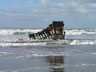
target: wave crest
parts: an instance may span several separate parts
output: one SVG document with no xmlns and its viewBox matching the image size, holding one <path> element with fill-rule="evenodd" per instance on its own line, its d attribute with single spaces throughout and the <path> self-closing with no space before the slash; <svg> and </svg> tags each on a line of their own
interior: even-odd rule
<svg viewBox="0 0 96 72">
<path fill-rule="evenodd" d="M 47 40 L 41 41 L 43 40 L 39 41 L 41 40 L 38 40 L 34 41 L 22 41 L 18 42 L 20 41 L 15 41 L 11 42 L 11 41 L 4 42 L 0 42 L 0 46 L 37 46 L 40 45 L 38 46 L 42 45 L 40 46 L 44 45 L 42 46 L 51 45 L 96 45 L 96 40 L 54 40 L 56 41 L 52 40 Z"/>
<path fill-rule="evenodd" d="M 0 31 L 0 35 L 11 35 L 14 34 L 12 35 L 24 34 L 35 33 L 43 29 L 1 29 Z M 94 35 L 95 34 L 96 36 L 96 29 L 73 29 L 69 30 L 64 30 L 66 31 L 66 35 L 92 35 L 90 34 Z"/>
</svg>

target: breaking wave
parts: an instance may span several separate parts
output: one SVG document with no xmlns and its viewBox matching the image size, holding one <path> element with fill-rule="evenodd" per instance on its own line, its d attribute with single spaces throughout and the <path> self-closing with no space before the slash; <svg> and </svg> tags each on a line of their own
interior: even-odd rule
<svg viewBox="0 0 96 72">
<path fill-rule="evenodd" d="M 42 29 L 1 29 L 0 31 L 0 35 L 10 35 L 15 34 L 16 35 L 21 34 L 25 34 L 34 33 L 40 31 Z"/>
<path fill-rule="evenodd" d="M 65 30 L 66 32 L 66 36 L 64 37 L 68 40 L 29 40 L 28 34 L 31 33 L 35 33 L 43 29 L 0 29 L 0 46 L 30 46 L 37 45 L 35 46 L 40 45 L 96 45 L 96 29 L 69 29 Z M 24 39 L 22 40 L 20 42 L 20 39 Z"/>
<path fill-rule="evenodd" d="M 73 29 L 71 30 L 66 30 L 66 34 L 69 35 L 96 35 L 96 29 L 79 29 L 81 30 L 77 29 Z"/>
<path fill-rule="evenodd" d="M 35 33 L 43 29 L 0 29 L 0 35 L 10 35 L 14 34 L 12 35 L 24 34 Z M 96 29 L 69 29 L 65 30 L 66 34 L 67 35 L 96 35 Z"/>
<path fill-rule="evenodd" d="M 96 40 L 42 40 L 44 41 L 40 40 L 42 41 L 38 40 L 34 41 L 36 40 L 32 41 L 8 41 L 0 42 L 0 46 L 38 46 L 42 45 L 40 46 L 53 45 L 96 45 Z"/>
</svg>

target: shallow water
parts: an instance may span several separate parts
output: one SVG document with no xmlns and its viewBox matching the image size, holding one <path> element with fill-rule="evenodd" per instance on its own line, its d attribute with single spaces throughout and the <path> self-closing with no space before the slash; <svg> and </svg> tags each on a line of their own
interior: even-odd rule
<svg viewBox="0 0 96 72">
<path fill-rule="evenodd" d="M 49 46 L 14 46 L 4 47 L 0 47 L 0 72 L 95 72 L 96 70 L 96 49 L 94 45 L 88 45 L 80 46 L 82 45 L 75 46 L 71 46 L 67 45 L 63 46 L 58 45 L 52 46 L 53 45 Z"/>
<path fill-rule="evenodd" d="M 0 72 L 95 72 L 96 70 L 96 30 L 65 30 L 68 32 L 66 36 L 66 40 L 43 40 L 45 41 L 39 40 L 29 40 L 28 35 L 29 31 L 30 32 L 34 30 L 25 30 L 27 29 L 21 30 L 20 29 L 12 30 L 12 29 L 8 31 L 8 30 L 3 29 L 0 33 Z M 18 40 L 21 38 L 23 38 L 23 41 Z M 76 36 L 77 31 L 78 32 L 80 32 L 81 34 L 78 33 Z M 39 29 L 35 30 L 33 31 L 39 31 L 37 30 Z M 21 33 L 22 32 L 24 33 Z"/>
</svg>

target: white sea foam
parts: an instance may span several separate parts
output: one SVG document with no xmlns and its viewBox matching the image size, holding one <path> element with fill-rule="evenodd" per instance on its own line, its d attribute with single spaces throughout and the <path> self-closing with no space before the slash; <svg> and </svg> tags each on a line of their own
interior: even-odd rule
<svg viewBox="0 0 96 72">
<path fill-rule="evenodd" d="M 0 54 L 8 55 L 9 54 L 13 54 L 15 53 L 5 52 L 0 52 Z"/>
<path fill-rule="evenodd" d="M 0 56 L 12 55 L 15 53 L 9 52 L 0 52 Z"/>
<path fill-rule="evenodd" d="M 84 30 L 80 30 L 76 29 L 78 30 L 64 30 L 66 31 L 66 35 L 88 35 L 91 34 L 89 35 L 93 34 L 91 35 L 96 34 L 96 30 L 94 29 Z"/>
<path fill-rule="evenodd" d="M 0 29 L 0 35 L 4 35 L 17 34 L 22 34 L 35 33 L 40 31 L 41 30 L 43 29 Z M 70 30 L 65 30 L 67 36 L 68 35 L 79 35 L 86 34 L 84 35 L 89 34 L 93 34 L 91 35 L 96 34 L 96 29 L 90 29 L 86 30 L 85 28 L 85 30 L 83 29 L 79 30 L 77 29 L 74 29 Z"/>
<path fill-rule="evenodd" d="M 72 45 L 96 45 L 96 40 L 74 40 L 69 44 Z"/>
<path fill-rule="evenodd" d="M 96 64 L 64 64 L 64 67 L 85 67 L 92 66 L 96 66 Z"/>
<path fill-rule="evenodd" d="M 0 43 L 0 46 L 31 46 L 38 45 L 36 46 L 41 45 L 47 45 L 44 43 Z"/>
<path fill-rule="evenodd" d="M 47 46 L 51 45 L 55 46 L 53 45 L 96 45 L 96 40 L 57 40 L 49 41 L 51 40 L 47 41 L 48 40 L 41 41 L 43 40 L 39 41 L 41 40 L 37 40 L 35 41 L 31 41 L 27 42 L 29 41 L 25 42 L 27 41 L 23 42 L 25 41 L 21 42 L 22 41 L 18 42 L 9 42 L 11 41 L 7 42 L 0 42 L 0 46 L 41 46 L 39 45 L 44 46 L 49 45 Z"/>
<path fill-rule="evenodd" d="M 0 40 L 0 46 L 25 46 L 40 45 L 96 45 L 96 39 L 95 41 L 96 37 L 94 36 L 94 38 L 93 38 L 87 35 L 95 35 L 96 35 L 96 29 L 84 29 L 86 30 L 82 29 L 80 30 L 76 29 L 68 30 L 68 29 L 64 31 L 66 31 L 66 35 L 67 35 L 72 36 L 73 34 L 73 38 L 75 34 L 77 37 L 77 39 L 81 36 L 81 38 L 80 39 L 85 39 L 87 40 L 75 40 L 76 39 L 72 40 L 60 40 L 56 41 L 58 40 L 54 41 L 50 40 L 51 41 L 45 40 L 47 41 L 43 40 L 32 40 L 32 42 L 28 41 L 22 41 L 24 42 L 20 41 L 19 40 L 19 39 L 28 40 L 29 40 L 28 34 L 31 33 L 35 33 L 43 29 L 0 29 L 0 33 L 1 39 L 0 38 L 1 42 Z M 82 35 L 84 35 L 83 34 L 87 36 L 85 36 L 82 38 L 81 34 Z M 28 35 L 23 35 L 23 36 L 20 34 L 26 34 Z M 19 34 L 15 36 L 14 35 L 14 34 Z M 69 38 L 67 36 L 64 37 L 67 38 L 65 37 Z M 88 41 L 87 38 L 89 39 Z M 6 42 L 3 41 L 8 41 Z M 18 41 L 16 42 L 13 41 Z M 3 36 L 4 35 L 6 36 Z M 13 36 L 10 36 L 11 35 Z"/>
<path fill-rule="evenodd" d="M 15 34 L 19 34 L 22 33 L 20 34 L 25 33 L 23 34 L 30 33 L 35 33 L 41 30 L 42 29 L 0 29 L 0 35 L 6 35 Z"/>
</svg>

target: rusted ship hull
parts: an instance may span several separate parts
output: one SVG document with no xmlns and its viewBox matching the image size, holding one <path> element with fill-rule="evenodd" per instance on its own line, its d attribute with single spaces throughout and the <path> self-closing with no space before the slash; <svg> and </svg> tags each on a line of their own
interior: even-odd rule
<svg viewBox="0 0 96 72">
<path fill-rule="evenodd" d="M 29 38 L 32 39 L 38 39 L 42 40 L 46 39 L 50 39 L 54 40 L 59 39 L 65 39 L 65 36 L 64 25 L 63 21 L 53 21 L 53 23 L 51 24 L 46 28 L 38 32 L 33 34 L 29 34 Z"/>
</svg>

